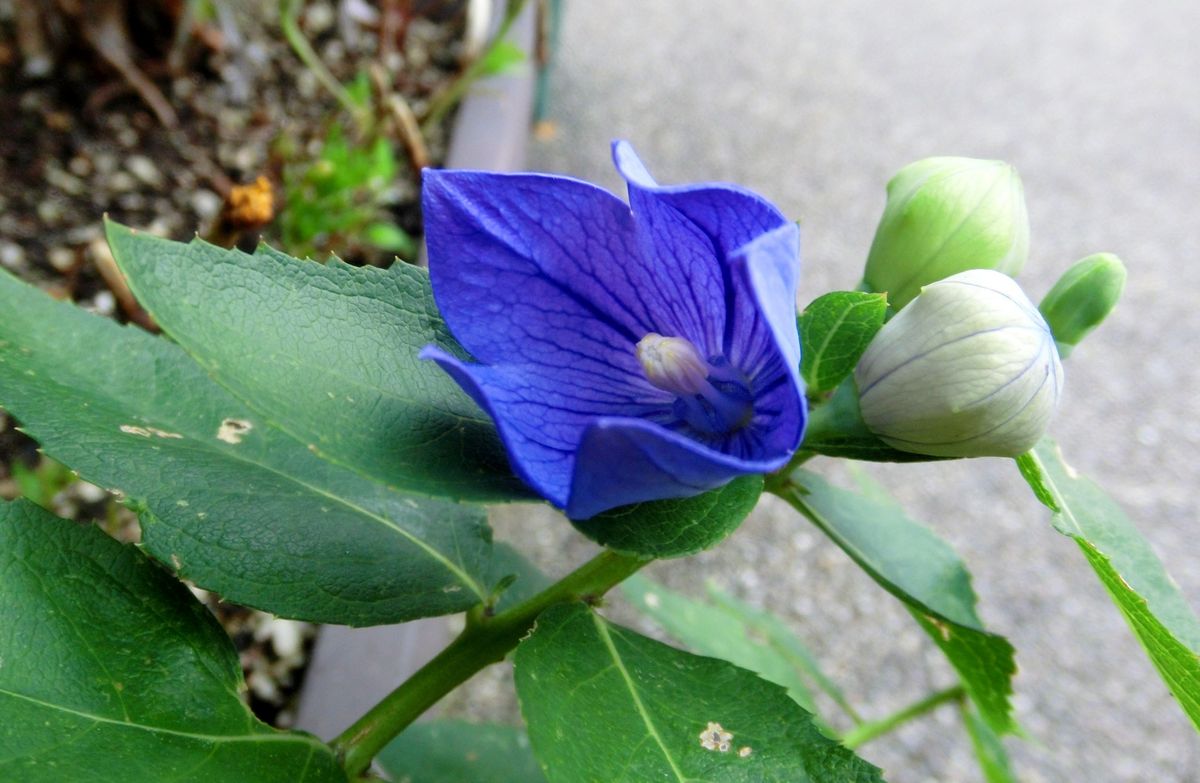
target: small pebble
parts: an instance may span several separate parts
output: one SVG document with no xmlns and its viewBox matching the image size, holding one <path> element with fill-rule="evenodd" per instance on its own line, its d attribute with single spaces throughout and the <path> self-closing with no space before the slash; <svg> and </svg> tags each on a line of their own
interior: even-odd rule
<svg viewBox="0 0 1200 783">
<path fill-rule="evenodd" d="M 24 249 L 19 245 L 13 242 L 7 241 L 0 241 L 0 264 L 11 270 L 17 271 L 24 268 L 26 259 Z"/>
<path fill-rule="evenodd" d="M 268 49 L 261 42 L 253 41 L 246 45 L 243 52 L 248 62 L 259 67 L 263 67 L 269 64 L 270 60 L 270 55 Z"/>
<path fill-rule="evenodd" d="M 58 223 L 63 216 L 63 210 L 61 205 L 57 199 L 50 198 L 42 200 L 37 207 L 37 214 L 39 218 L 43 223 L 50 224 Z"/>
<path fill-rule="evenodd" d="M 107 182 L 109 189 L 115 193 L 126 193 L 133 190 L 137 187 L 137 181 L 130 174 L 123 171 L 119 171 L 112 174 Z"/>
<path fill-rule="evenodd" d="M 56 166 L 48 166 L 45 171 L 44 176 L 46 183 L 68 195 L 75 196 L 81 195 L 86 189 L 86 185 L 83 180 L 66 172 Z"/>
<path fill-rule="evenodd" d="M 307 624 L 297 621 L 278 618 L 274 618 L 267 623 L 266 628 L 271 639 L 272 646 L 279 657 L 283 659 L 293 659 L 302 652 L 304 634 Z"/>
<path fill-rule="evenodd" d="M 176 217 L 159 214 L 145 229 L 146 233 L 156 236 L 166 238 L 171 236 L 173 232 L 173 227 Z"/>
<path fill-rule="evenodd" d="M 330 41 L 322 50 L 322 59 L 327 62 L 336 63 L 342 62 L 345 58 L 347 53 L 345 45 L 340 41 L 335 39 Z"/>
<path fill-rule="evenodd" d="M 310 100 L 316 97 L 319 93 L 320 87 L 318 80 L 312 72 L 308 70 L 304 70 L 298 76 L 296 80 L 296 86 L 302 98 Z"/>
<path fill-rule="evenodd" d="M 96 171 L 103 175 L 111 174 L 116 171 L 118 163 L 116 156 L 108 152 L 102 152 L 95 155 L 93 159 L 93 163 Z"/>
<path fill-rule="evenodd" d="M 93 171 L 93 164 L 87 157 L 80 155 L 73 156 L 68 164 L 68 168 L 72 174 L 81 177 L 88 177 Z"/>
<path fill-rule="evenodd" d="M 117 198 L 117 203 L 120 208 L 131 211 L 144 209 L 146 205 L 146 198 L 139 193 L 133 192 L 123 194 Z"/>
<path fill-rule="evenodd" d="M 193 192 L 190 197 L 190 204 L 192 209 L 201 220 L 208 220 L 215 216 L 220 209 L 222 204 L 222 199 L 215 193 L 210 190 L 204 189 L 198 189 Z"/>
<path fill-rule="evenodd" d="M 91 310 L 99 315 L 110 316 L 115 312 L 115 297 L 110 291 L 99 291 L 93 298 Z"/>
<path fill-rule="evenodd" d="M 65 273 L 74 267 L 76 263 L 76 254 L 71 248 L 58 246 L 51 248 L 47 254 L 47 259 L 51 266 L 58 271 Z"/>
<path fill-rule="evenodd" d="M 277 703 L 280 699 L 280 695 L 278 687 L 268 674 L 255 670 L 250 673 L 246 680 L 247 686 L 256 696 L 264 701 L 271 703 Z"/>
<path fill-rule="evenodd" d="M 162 176 L 159 170 L 149 158 L 143 155 L 130 155 L 126 161 L 126 168 L 136 177 L 148 186 L 156 188 L 162 184 Z"/>
<path fill-rule="evenodd" d="M 74 485 L 76 495 L 87 504 L 97 503 L 104 499 L 108 493 L 103 489 L 91 483 L 84 481 L 79 481 Z M 102 295 L 106 294 L 111 301 L 112 295 L 107 292 L 102 292 Z M 96 298 L 97 302 L 100 297 L 99 295 Z"/>
<path fill-rule="evenodd" d="M 195 93 L 196 85 L 194 81 L 190 78 L 178 78 L 172 81 L 171 86 L 172 92 L 176 98 L 184 101 L 188 99 Z"/>
<path fill-rule="evenodd" d="M 249 116 L 249 112 L 243 109 L 239 109 L 230 107 L 226 107 L 219 110 L 218 123 L 222 131 L 231 131 L 236 132 L 244 130 L 247 124 Z"/>
<path fill-rule="evenodd" d="M 86 245 L 103 236 L 102 225 L 97 221 L 73 227 L 66 230 L 64 237 L 67 244 L 76 245 Z"/>
<path fill-rule="evenodd" d="M 73 117 L 69 112 L 63 111 L 51 111 L 44 114 L 44 119 L 46 126 L 53 130 L 64 132 L 69 131 L 73 124 Z"/>
<path fill-rule="evenodd" d="M 26 58 L 23 64 L 23 70 L 25 75 L 35 79 L 42 78 L 49 75 L 53 69 L 53 61 L 49 56 L 42 54 L 39 54 Z"/>
<path fill-rule="evenodd" d="M 319 35 L 332 27 L 335 21 L 335 15 L 331 6 L 324 2 L 310 3 L 306 8 L 304 14 L 304 26 L 311 35 Z"/>
<path fill-rule="evenodd" d="M 234 155 L 234 162 L 236 167 L 245 172 L 251 172 L 258 168 L 261 152 L 261 148 L 255 145 L 250 145 L 239 148 Z"/>
<path fill-rule="evenodd" d="M 116 137 L 118 142 L 125 148 L 133 148 L 139 143 L 139 135 L 136 130 L 130 127 L 125 127 L 117 132 Z"/>
</svg>

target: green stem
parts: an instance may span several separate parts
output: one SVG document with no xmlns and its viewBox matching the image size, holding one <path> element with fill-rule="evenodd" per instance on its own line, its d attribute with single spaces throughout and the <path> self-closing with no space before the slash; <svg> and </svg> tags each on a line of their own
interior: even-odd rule
<svg viewBox="0 0 1200 783">
<path fill-rule="evenodd" d="M 281 27 L 285 38 L 297 56 L 327 91 L 329 91 L 350 114 L 361 132 L 365 126 L 366 118 L 363 108 L 357 104 L 342 84 L 337 80 L 320 59 L 299 27 L 299 14 L 303 0 L 283 0 L 281 8 Z"/>
<path fill-rule="evenodd" d="M 542 611 L 555 604 L 578 600 L 593 601 L 651 561 L 606 550 L 542 592 L 499 614 L 490 617 L 484 612 L 469 613 L 467 627 L 451 644 L 381 701 L 331 743 L 350 780 L 355 780 L 369 768 L 372 760 L 387 743 L 449 692 L 488 665 L 501 661 L 529 631 Z"/>
<path fill-rule="evenodd" d="M 845 747 L 853 750 L 868 742 L 894 730 L 905 723 L 929 712 L 950 701 L 961 701 L 965 696 L 965 691 L 960 684 L 933 694 L 884 718 L 861 724 L 844 735 L 842 742 Z"/>
<path fill-rule="evenodd" d="M 484 74 L 484 69 L 488 66 L 491 52 L 505 39 L 509 30 L 525 5 L 526 0 L 509 0 L 505 15 L 497 32 L 491 41 L 487 49 L 464 70 L 461 75 L 432 98 L 421 124 L 421 132 L 427 136 L 450 109 L 461 100 L 467 89 Z"/>
</svg>

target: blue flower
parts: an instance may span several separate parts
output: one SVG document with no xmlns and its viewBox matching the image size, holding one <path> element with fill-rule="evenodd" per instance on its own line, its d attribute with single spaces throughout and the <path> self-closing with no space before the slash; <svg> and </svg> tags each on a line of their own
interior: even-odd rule
<svg viewBox="0 0 1200 783">
<path fill-rule="evenodd" d="M 629 204 L 590 183 L 552 175 L 426 170 L 423 199 L 431 279 L 436 302 L 452 333 L 479 363 L 467 363 L 435 347 L 426 347 L 421 356 L 435 360 L 495 421 L 515 472 L 541 495 L 577 520 L 632 502 L 696 495 L 744 474 L 765 473 L 783 466 L 800 443 L 806 418 L 795 311 L 799 245 L 798 228 L 763 198 L 732 185 L 711 184 L 665 187 L 657 185 L 627 142 L 613 145 L 615 166 L 628 183 Z"/>
</svg>

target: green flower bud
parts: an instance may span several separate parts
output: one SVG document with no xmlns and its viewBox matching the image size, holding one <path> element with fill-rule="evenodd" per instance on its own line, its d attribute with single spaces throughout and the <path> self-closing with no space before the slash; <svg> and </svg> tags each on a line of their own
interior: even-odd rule
<svg viewBox="0 0 1200 783">
<path fill-rule="evenodd" d="M 1100 252 L 1077 262 L 1067 271 L 1044 297 L 1039 308 L 1059 345 L 1061 355 L 1065 358 L 1073 347 L 1105 319 L 1119 300 L 1126 278 L 1126 268 L 1117 256 Z"/>
<path fill-rule="evenodd" d="M 1012 276 L 1020 271 L 1028 257 L 1029 225 L 1021 181 L 1015 169 L 1004 162 L 955 157 L 937 157 L 917 161 L 901 169 L 887 184 L 887 203 L 871 246 L 863 281 L 873 291 L 888 292 L 890 305 L 899 310 L 915 297 L 922 287 L 968 269 L 993 269 Z"/>
<path fill-rule="evenodd" d="M 1029 450 L 1042 436 L 1057 405 L 1063 383 L 1062 368 L 1052 335 L 1041 315 L 1011 278 L 991 270 L 970 270 L 926 286 L 910 306 L 898 313 L 875 336 L 854 371 L 863 419 L 870 431 L 897 450 L 942 457 L 1017 456 Z"/>
</svg>

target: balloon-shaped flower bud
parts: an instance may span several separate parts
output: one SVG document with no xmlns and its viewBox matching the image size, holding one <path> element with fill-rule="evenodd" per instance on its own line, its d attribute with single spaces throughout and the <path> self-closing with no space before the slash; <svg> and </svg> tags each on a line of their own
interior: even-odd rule
<svg viewBox="0 0 1200 783">
<path fill-rule="evenodd" d="M 917 161 L 901 169 L 888 183 L 886 205 L 869 253 L 863 281 L 871 290 L 888 293 L 890 305 L 899 310 L 916 296 L 922 287 L 968 269 L 992 269 L 1015 276 L 1026 263 L 1029 240 L 1029 223 L 1020 179 L 1014 168 L 1004 162 L 957 157 L 936 157 Z"/>
<path fill-rule="evenodd" d="M 1054 339 L 1042 316 L 1012 279 L 992 270 L 969 270 L 925 287 L 917 298 L 884 326 L 874 338 L 854 371 L 863 419 L 870 430 L 894 448 L 920 454 L 945 457 L 1018 456 L 1031 448 L 1042 436 L 1057 405 L 1063 383 L 1062 370 Z"/>
<path fill-rule="evenodd" d="M 1059 345 L 1060 352 L 1065 359 L 1072 347 L 1076 345 L 1105 319 L 1119 300 L 1126 278 L 1126 269 L 1118 257 L 1107 253 L 1099 253 L 1087 257 L 1075 263 L 1059 280 L 1046 295 L 1038 307 Z"/>
</svg>

